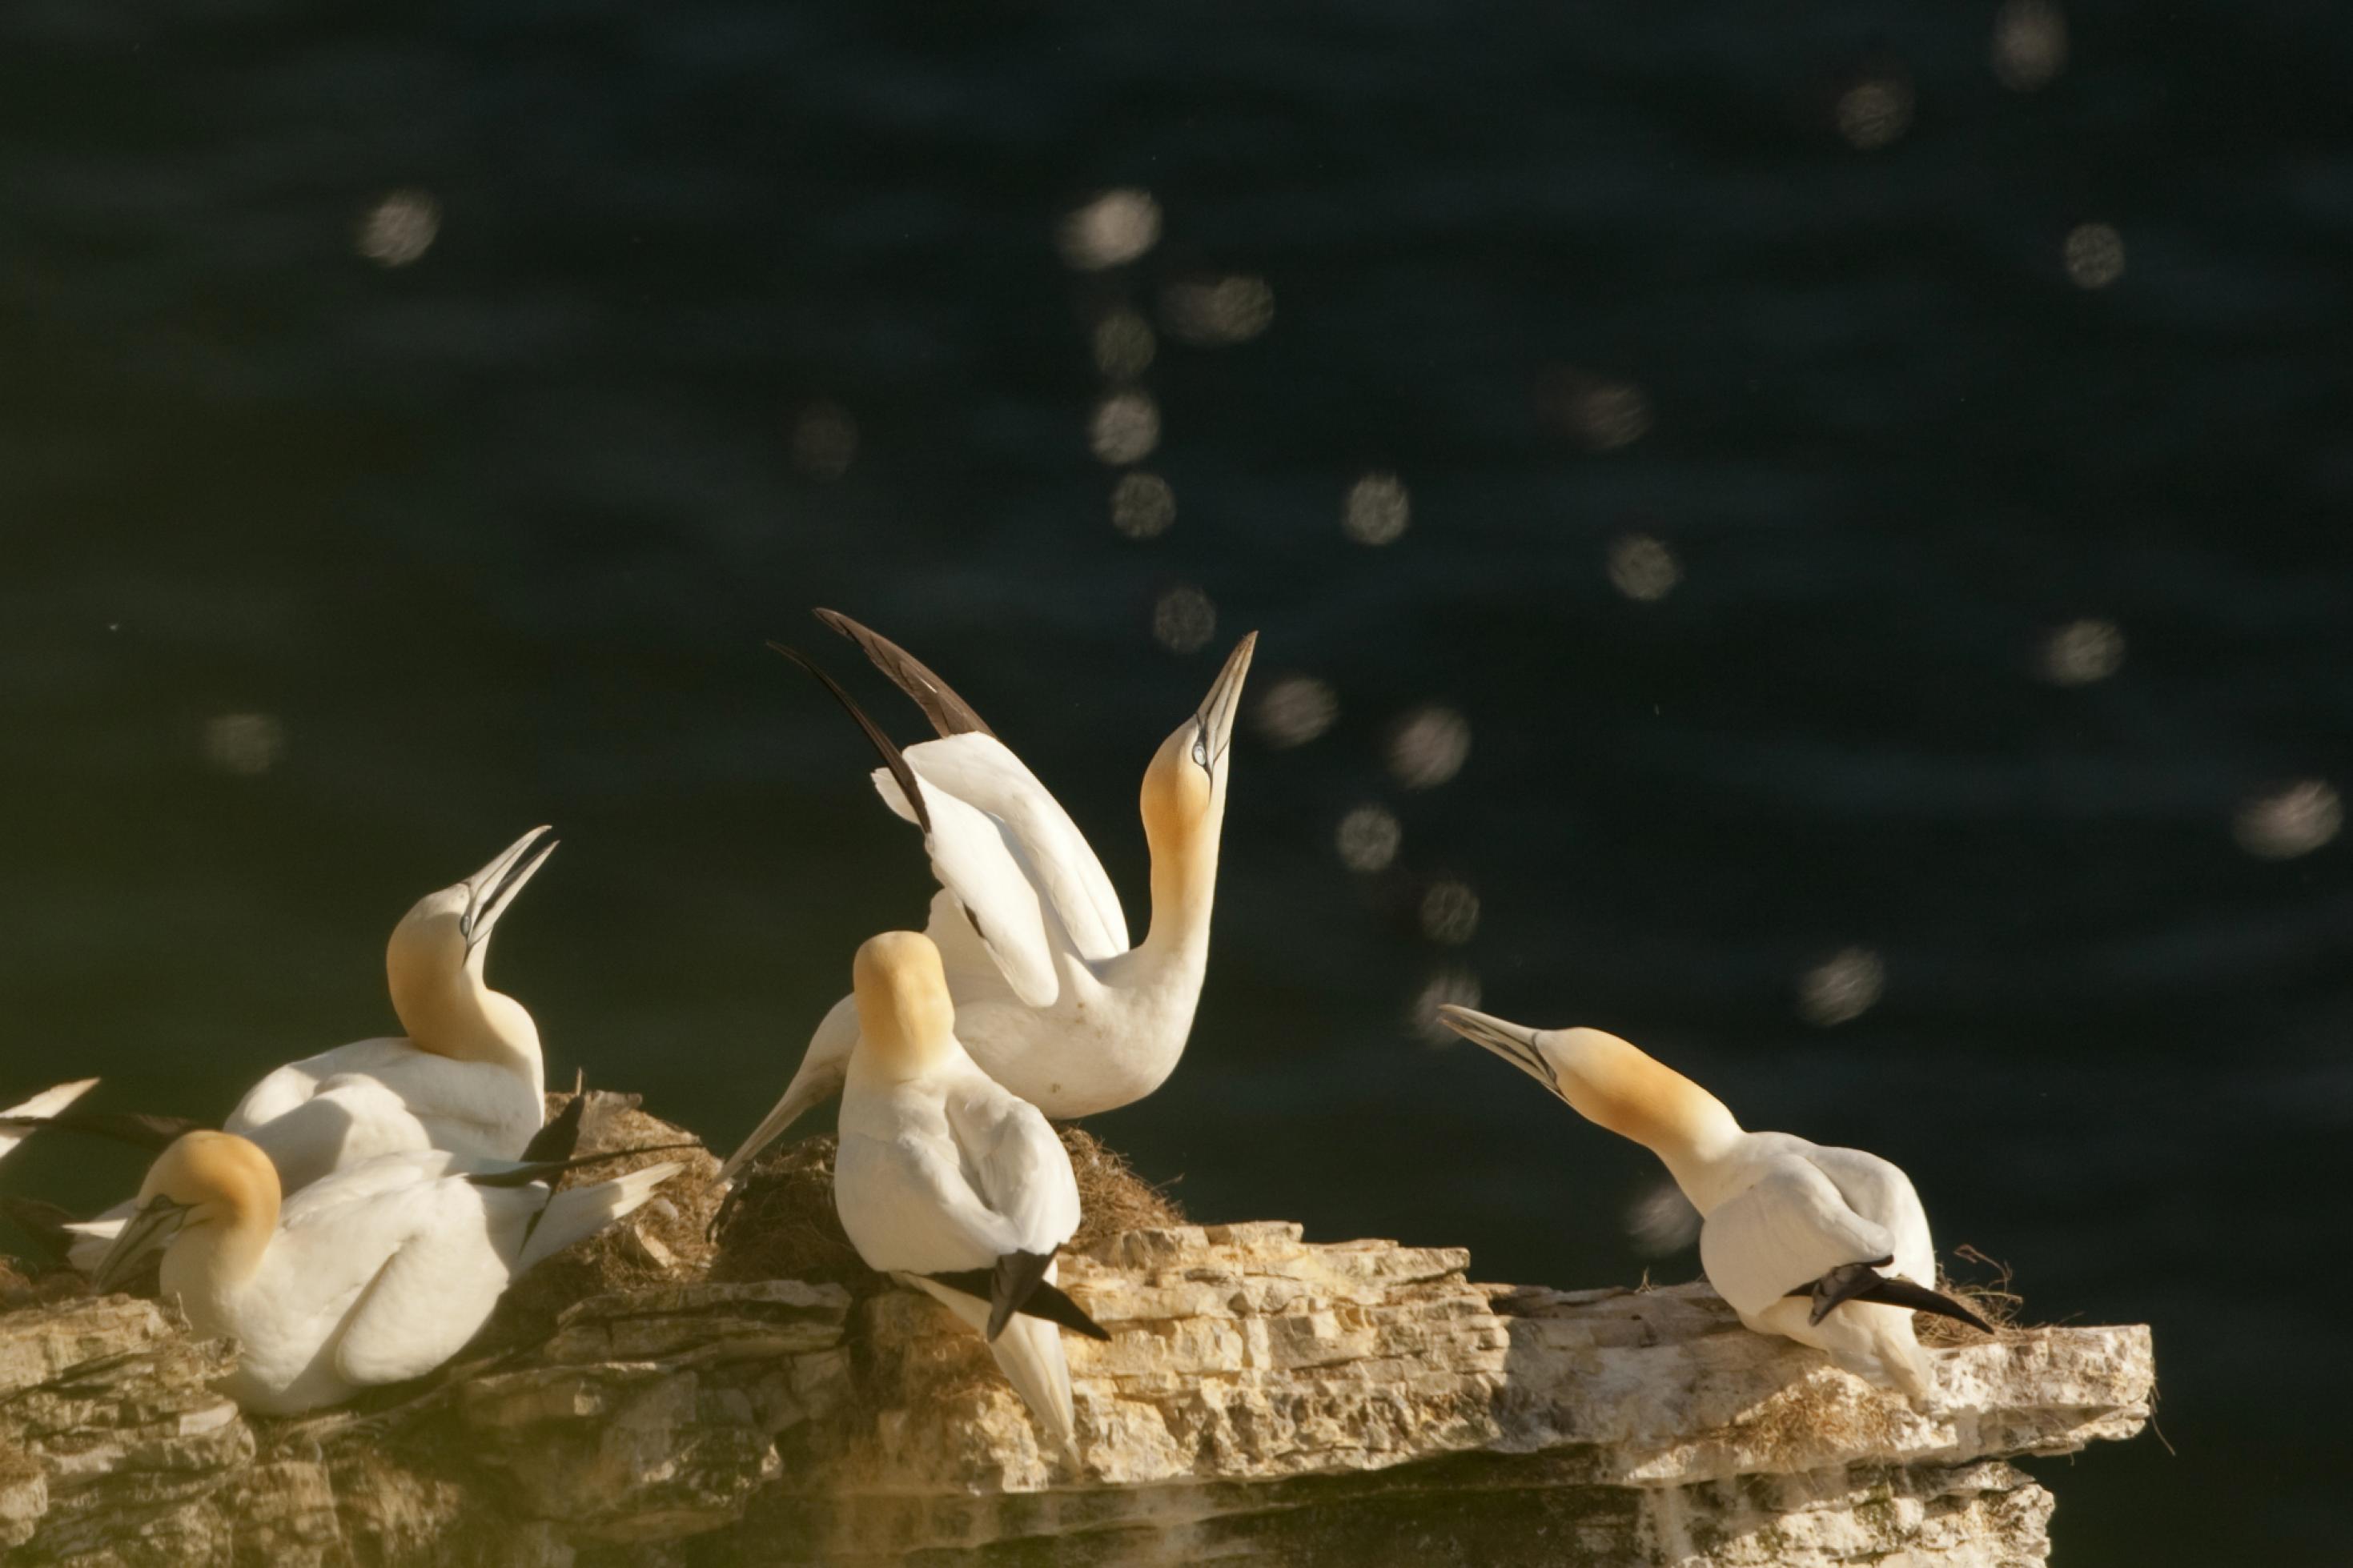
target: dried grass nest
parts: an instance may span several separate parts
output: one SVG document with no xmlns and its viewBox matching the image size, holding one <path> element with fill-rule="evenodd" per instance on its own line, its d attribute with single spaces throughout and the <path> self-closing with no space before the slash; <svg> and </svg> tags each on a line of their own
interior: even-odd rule
<svg viewBox="0 0 2353 1568">
<path fill-rule="evenodd" d="M 2011 1289 L 2012 1272 L 2008 1267 L 1965 1243 L 1953 1249 L 1953 1257 L 1993 1270 L 1995 1278 L 1988 1284 L 1957 1281 L 1939 1268 L 1936 1289 L 1973 1310 L 1994 1329 L 1997 1340 L 2021 1327 L 2020 1317 L 2024 1298 Z M 1947 1316 L 1924 1311 L 1914 1313 L 1915 1337 L 1924 1346 L 1939 1347 L 1981 1342 L 1984 1337 L 1974 1328 Z"/>
<path fill-rule="evenodd" d="M 722 1218 L 710 1278 L 723 1282 L 787 1279 L 841 1283 L 860 1291 L 879 1287 L 881 1278 L 864 1265 L 840 1227 L 832 1198 L 836 1138 L 819 1134 L 774 1152 L 744 1173 Z M 1069 1154 L 1080 1192 L 1082 1218 L 1068 1250 L 1082 1250 L 1099 1240 L 1135 1229 L 1183 1225 L 1187 1216 L 1167 1192 L 1139 1176 L 1122 1156 L 1082 1130 L 1066 1125 L 1056 1129 Z"/>
</svg>

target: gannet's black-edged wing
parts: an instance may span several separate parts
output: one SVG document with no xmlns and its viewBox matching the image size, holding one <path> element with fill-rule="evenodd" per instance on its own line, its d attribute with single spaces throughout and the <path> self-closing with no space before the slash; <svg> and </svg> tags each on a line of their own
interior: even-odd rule
<svg viewBox="0 0 2353 1568">
<path fill-rule="evenodd" d="M 819 607 L 813 612 L 821 622 L 859 646 L 875 666 L 915 702 L 941 738 L 973 732 L 993 736 L 993 731 L 976 711 L 925 665 L 893 642 L 839 612 Z"/>
</svg>

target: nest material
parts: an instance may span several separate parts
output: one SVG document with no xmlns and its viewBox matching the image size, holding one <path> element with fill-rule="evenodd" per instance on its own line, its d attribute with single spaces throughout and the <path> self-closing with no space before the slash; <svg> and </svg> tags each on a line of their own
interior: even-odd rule
<svg viewBox="0 0 2353 1568">
<path fill-rule="evenodd" d="M 710 1276 L 716 1280 L 750 1280 L 786 1278 L 841 1283 L 860 1292 L 880 1288 L 881 1279 L 864 1264 L 840 1227 L 832 1195 L 836 1138 L 820 1134 L 771 1154 L 744 1173 L 723 1219 Z M 1082 1220 L 1067 1249 L 1082 1250 L 1103 1239 L 1135 1229 L 1183 1225 L 1186 1215 L 1166 1191 L 1142 1179 L 1120 1155 L 1076 1126 L 1057 1128 L 1071 1161 L 1081 1197 Z"/>
<path fill-rule="evenodd" d="M 2013 1275 L 2008 1267 L 1966 1244 L 1955 1248 L 1952 1256 L 1993 1270 L 1996 1277 L 1988 1284 L 1957 1281 L 1939 1268 L 1936 1289 L 1968 1307 L 1992 1326 L 1999 1339 L 2020 1328 L 2023 1297 L 2010 1289 Z M 1916 1338 L 1924 1345 L 1932 1348 L 1981 1342 L 1984 1336 L 1968 1325 L 1941 1314 L 1916 1312 L 1914 1319 Z"/>
<path fill-rule="evenodd" d="M 720 1163 L 684 1130 L 641 1111 L 637 1095 L 591 1089 L 575 1156 L 686 1143 L 690 1148 L 627 1155 L 563 1174 L 558 1184 L 564 1188 L 592 1184 L 661 1162 L 677 1162 L 686 1167 L 661 1184 L 649 1201 L 624 1219 L 539 1263 L 512 1282 L 470 1353 L 537 1343 L 553 1332 L 557 1315 L 575 1302 L 607 1292 L 702 1278 L 713 1254 L 707 1232 L 721 1200 L 713 1186 Z M 553 1119 L 573 1097 L 559 1092 L 547 1096 L 547 1116 Z"/>
</svg>

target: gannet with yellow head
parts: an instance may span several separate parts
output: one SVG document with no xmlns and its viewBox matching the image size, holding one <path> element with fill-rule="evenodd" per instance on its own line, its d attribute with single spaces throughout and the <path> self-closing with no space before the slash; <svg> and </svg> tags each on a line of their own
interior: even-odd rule
<svg viewBox="0 0 2353 1568">
<path fill-rule="evenodd" d="M 1935 1257 L 1925 1211 L 1907 1176 L 1890 1162 L 1862 1151 L 1823 1146 L 1781 1132 L 1747 1132 L 1716 1097 L 1621 1038 L 1592 1028 L 1536 1030 L 1451 1004 L 1439 1010 L 1448 1026 L 1528 1073 L 1585 1118 L 1654 1152 L 1701 1216 L 1700 1252 L 1707 1279 L 1750 1329 L 1822 1349 L 1843 1368 L 1925 1406 L 1934 1401 L 1934 1372 L 1914 1332 L 1913 1311 L 1928 1310 L 1991 1331 L 1969 1309 L 1936 1291 Z"/>
<path fill-rule="evenodd" d="M 884 757 L 874 784 L 895 814 L 921 827 L 939 889 L 925 931 L 942 952 L 960 1038 L 974 1059 L 1001 1084 L 1053 1118 L 1076 1118 L 1128 1105 L 1157 1089 L 1176 1066 L 1188 1037 L 1206 970 L 1234 724 L 1257 637 L 1250 633 L 1232 650 L 1202 703 L 1157 749 L 1145 773 L 1139 804 L 1151 858 L 1151 925 L 1142 943 L 1133 943 L 1117 895 L 1091 847 L 1056 798 L 944 681 L 895 644 L 835 611 L 818 616 L 854 642 L 923 710 L 941 737 L 899 751 L 829 677 L 786 647 L 842 702 Z M 853 999 L 845 997 L 824 1017 L 782 1100 L 724 1165 L 730 1176 L 798 1118 L 839 1089 L 859 1030 Z"/>
<path fill-rule="evenodd" d="M 1109 1337 L 1056 1287 L 1056 1251 L 1074 1234 L 1082 1210 L 1068 1153 L 1042 1114 L 983 1072 L 958 1040 L 956 1013 L 940 952 L 925 935 L 899 931 L 870 938 L 855 954 L 852 995 L 860 1033 L 845 1075 L 834 1183 L 836 1206 L 845 1231 L 867 1264 L 934 1297 L 986 1338 L 997 1362 L 1058 1453 L 1075 1458 L 1075 1425 L 1069 1373 L 1058 1323 L 1097 1339 Z"/>
<path fill-rule="evenodd" d="M 529 1012 L 516 999 L 490 988 L 484 975 L 491 932 L 512 902 L 557 846 L 543 826 L 525 834 L 472 877 L 420 899 L 396 924 L 386 949 L 386 973 L 393 1007 L 407 1036 L 358 1040 L 278 1068 L 247 1091 L 222 1127 L 255 1143 L 274 1162 L 283 1191 L 295 1193 L 334 1170 L 385 1153 L 438 1149 L 502 1161 L 518 1157 L 543 1121 L 543 1066 L 538 1032 Z M 73 1227 L 72 1263 L 88 1272 L 102 1258 L 130 1205 L 121 1205 Z"/>
<path fill-rule="evenodd" d="M 220 1386 L 246 1410 L 285 1415 L 338 1403 L 366 1387 L 423 1375 L 457 1354 L 487 1320 L 511 1279 L 540 1260 L 640 1205 L 679 1164 L 653 1164 L 612 1180 L 552 1194 L 544 1179 L 579 1160 L 526 1163 L 470 1159 L 438 1151 L 384 1155 L 340 1169 L 286 1198 L 271 1158 L 253 1142 L 227 1132 L 191 1131 L 170 1145 L 149 1170 L 135 1209 L 97 1271 L 100 1289 L 110 1289 L 159 1247 L 163 1294 L 177 1299 L 197 1335 L 235 1337 L 239 1364 Z"/>
</svg>

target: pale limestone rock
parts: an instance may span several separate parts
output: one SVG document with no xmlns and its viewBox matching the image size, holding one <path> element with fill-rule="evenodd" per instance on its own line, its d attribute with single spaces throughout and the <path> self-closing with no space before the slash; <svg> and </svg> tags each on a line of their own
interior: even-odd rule
<svg viewBox="0 0 2353 1568">
<path fill-rule="evenodd" d="M 543 1343 L 477 1359 L 417 1388 L 383 1391 L 354 1410 L 281 1422 L 244 1418 L 206 1385 L 231 1364 L 231 1344 L 192 1340 L 169 1309 L 123 1297 L 68 1299 L 0 1316 L 0 1542 L 13 1564 L 518 1564 L 880 1563 L 917 1550 L 937 1563 L 1031 1560 L 1178 1567 L 1200 1561 L 1498 1565 L 1572 1561 L 1699 1568 L 1810 1568 L 1899 1561 L 1917 1568 L 1988 1568 L 2044 1560 L 2052 1496 L 2001 1458 L 2132 1436 L 2147 1419 L 2154 1371 L 2145 1328 L 2034 1329 L 1933 1353 L 1942 1404 L 1926 1416 L 1792 1343 L 1747 1333 L 1706 1287 L 1569 1292 L 1471 1284 L 1462 1251 L 1371 1242 L 1310 1245 L 1287 1223 L 1134 1230 L 1064 1261 L 1062 1284 L 1115 1337 L 1101 1345 L 1069 1336 L 1081 1448 L 1075 1468 L 1049 1456 L 979 1341 L 925 1296 L 788 1282 L 634 1284 L 563 1308 Z"/>
</svg>

